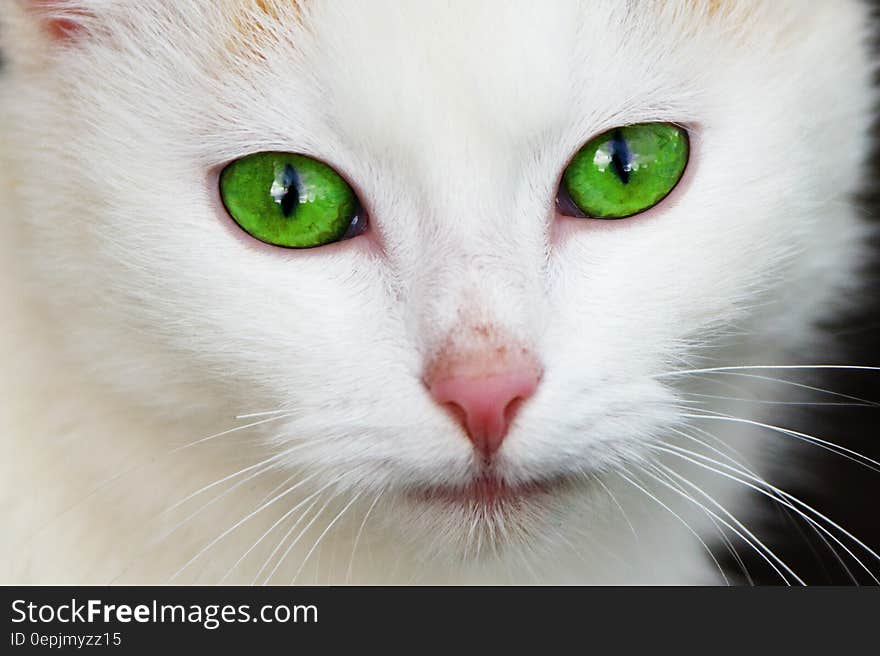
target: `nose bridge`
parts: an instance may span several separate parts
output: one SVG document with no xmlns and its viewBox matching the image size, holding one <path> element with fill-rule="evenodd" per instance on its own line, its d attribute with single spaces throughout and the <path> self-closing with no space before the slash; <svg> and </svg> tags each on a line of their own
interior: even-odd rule
<svg viewBox="0 0 880 656">
<path fill-rule="evenodd" d="M 460 164 L 443 177 L 436 166 L 419 167 L 421 173 L 418 187 L 424 192 L 423 214 L 419 216 L 410 245 L 419 244 L 408 252 L 407 270 L 416 272 L 408 286 L 417 338 L 421 345 L 426 368 L 437 371 L 437 363 L 454 362 L 459 369 L 467 369 L 468 360 L 478 362 L 484 376 L 516 350 L 530 348 L 539 327 L 543 297 L 542 257 L 545 252 L 543 218 L 533 209 L 520 207 L 514 189 L 516 177 L 510 166 L 499 160 L 490 144 L 483 141 L 466 141 L 465 152 L 458 152 Z M 438 159 L 451 160 L 453 154 L 447 144 L 431 152 Z"/>
<path fill-rule="evenodd" d="M 459 252 L 439 259 L 421 278 L 419 289 L 413 290 L 419 299 L 416 306 L 418 329 L 426 361 L 433 361 L 439 352 L 494 352 L 500 355 L 513 344 L 531 345 L 539 329 L 541 300 L 534 281 L 525 270 L 515 270 L 516 257 L 510 256 L 510 260 L 500 256 Z"/>
<path fill-rule="evenodd" d="M 463 181 L 457 194 L 444 193 L 442 203 L 435 202 L 422 230 L 416 261 L 411 263 L 412 269 L 418 271 L 413 292 L 421 322 L 420 330 L 430 352 L 451 337 L 474 336 L 467 330 L 475 326 L 492 325 L 503 328 L 521 341 L 528 341 L 529 322 L 536 318 L 536 310 L 543 298 L 542 260 L 544 252 L 543 217 L 517 206 L 512 194 L 472 189 L 466 192 Z M 505 184 L 497 170 L 491 184 L 496 187 Z M 472 170 L 479 172 L 484 166 L 478 166 Z"/>
</svg>

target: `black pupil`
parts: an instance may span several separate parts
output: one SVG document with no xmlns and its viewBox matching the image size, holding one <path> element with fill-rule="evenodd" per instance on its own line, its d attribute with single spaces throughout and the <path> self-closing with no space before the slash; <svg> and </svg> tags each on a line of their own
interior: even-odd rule
<svg viewBox="0 0 880 656">
<path fill-rule="evenodd" d="M 297 177 L 296 170 L 290 165 L 286 165 L 283 171 L 276 179 L 276 185 L 281 189 L 273 190 L 273 197 L 280 207 L 284 217 L 289 218 L 296 208 L 298 204 L 299 196 L 299 190 L 297 187 Z"/>
<path fill-rule="evenodd" d="M 611 160 L 612 168 L 622 183 L 626 184 L 630 181 L 631 171 L 631 154 L 627 143 L 620 130 L 614 133 L 611 142 L 612 158 Z"/>
</svg>

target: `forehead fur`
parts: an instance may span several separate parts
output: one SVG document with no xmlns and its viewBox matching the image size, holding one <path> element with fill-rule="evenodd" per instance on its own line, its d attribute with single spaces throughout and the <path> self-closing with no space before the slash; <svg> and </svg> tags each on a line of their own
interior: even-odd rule
<svg viewBox="0 0 880 656">
<path fill-rule="evenodd" d="M 277 23 L 293 19 L 301 25 L 306 19 L 306 13 L 316 4 L 320 9 L 320 4 L 310 0 L 228 0 L 233 12 L 233 27 L 245 41 L 250 38 L 258 41 L 270 36 L 277 30 Z M 698 21 L 713 21 L 719 18 L 735 22 L 743 20 L 753 14 L 758 5 L 769 4 L 766 0 L 650 0 L 646 3 L 630 2 L 624 3 L 634 15 L 652 8 L 675 13 L 683 13 Z"/>
<path fill-rule="evenodd" d="M 277 41 L 285 28 L 303 28 L 305 21 L 306 0 L 231 0 L 226 8 L 232 30 L 227 40 L 227 47 L 231 54 L 249 59 L 263 59 L 262 51 L 272 40 Z"/>
</svg>

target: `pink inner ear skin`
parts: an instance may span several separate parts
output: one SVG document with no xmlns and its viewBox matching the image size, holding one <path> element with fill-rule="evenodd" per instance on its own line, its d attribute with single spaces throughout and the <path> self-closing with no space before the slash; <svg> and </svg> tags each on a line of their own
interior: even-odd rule
<svg viewBox="0 0 880 656">
<path fill-rule="evenodd" d="M 77 18 L 86 16 L 85 10 L 70 7 L 68 3 L 57 0 L 31 0 L 29 9 L 35 13 L 41 21 L 45 30 L 53 40 L 64 41 L 76 37 L 83 29 L 82 23 Z"/>
<path fill-rule="evenodd" d="M 52 19 L 45 22 L 45 28 L 53 39 L 58 40 L 67 40 L 73 38 L 81 29 L 81 25 L 70 19 Z"/>
</svg>

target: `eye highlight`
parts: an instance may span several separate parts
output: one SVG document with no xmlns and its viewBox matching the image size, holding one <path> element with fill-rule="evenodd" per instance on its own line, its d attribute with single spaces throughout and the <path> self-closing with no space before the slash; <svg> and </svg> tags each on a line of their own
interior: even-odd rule
<svg viewBox="0 0 880 656">
<path fill-rule="evenodd" d="M 263 152 L 246 156 L 228 164 L 220 174 L 219 186 L 222 202 L 233 220 L 246 232 L 260 241 L 286 248 L 310 248 L 328 244 L 356 236 L 367 227 L 357 197 L 349 185 L 332 168 L 314 159 L 298 154 L 275 152 Z"/>
<path fill-rule="evenodd" d="M 604 219 L 619 219 L 635 215 L 657 205 L 671 192 L 681 179 L 689 160 L 689 138 L 685 129 L 670 123 L 646 123 L 615 128 L 594 138 L 580 149 L 564 172 L 556 204 L 562 213 L 574 216 Z"/>
</svg>

